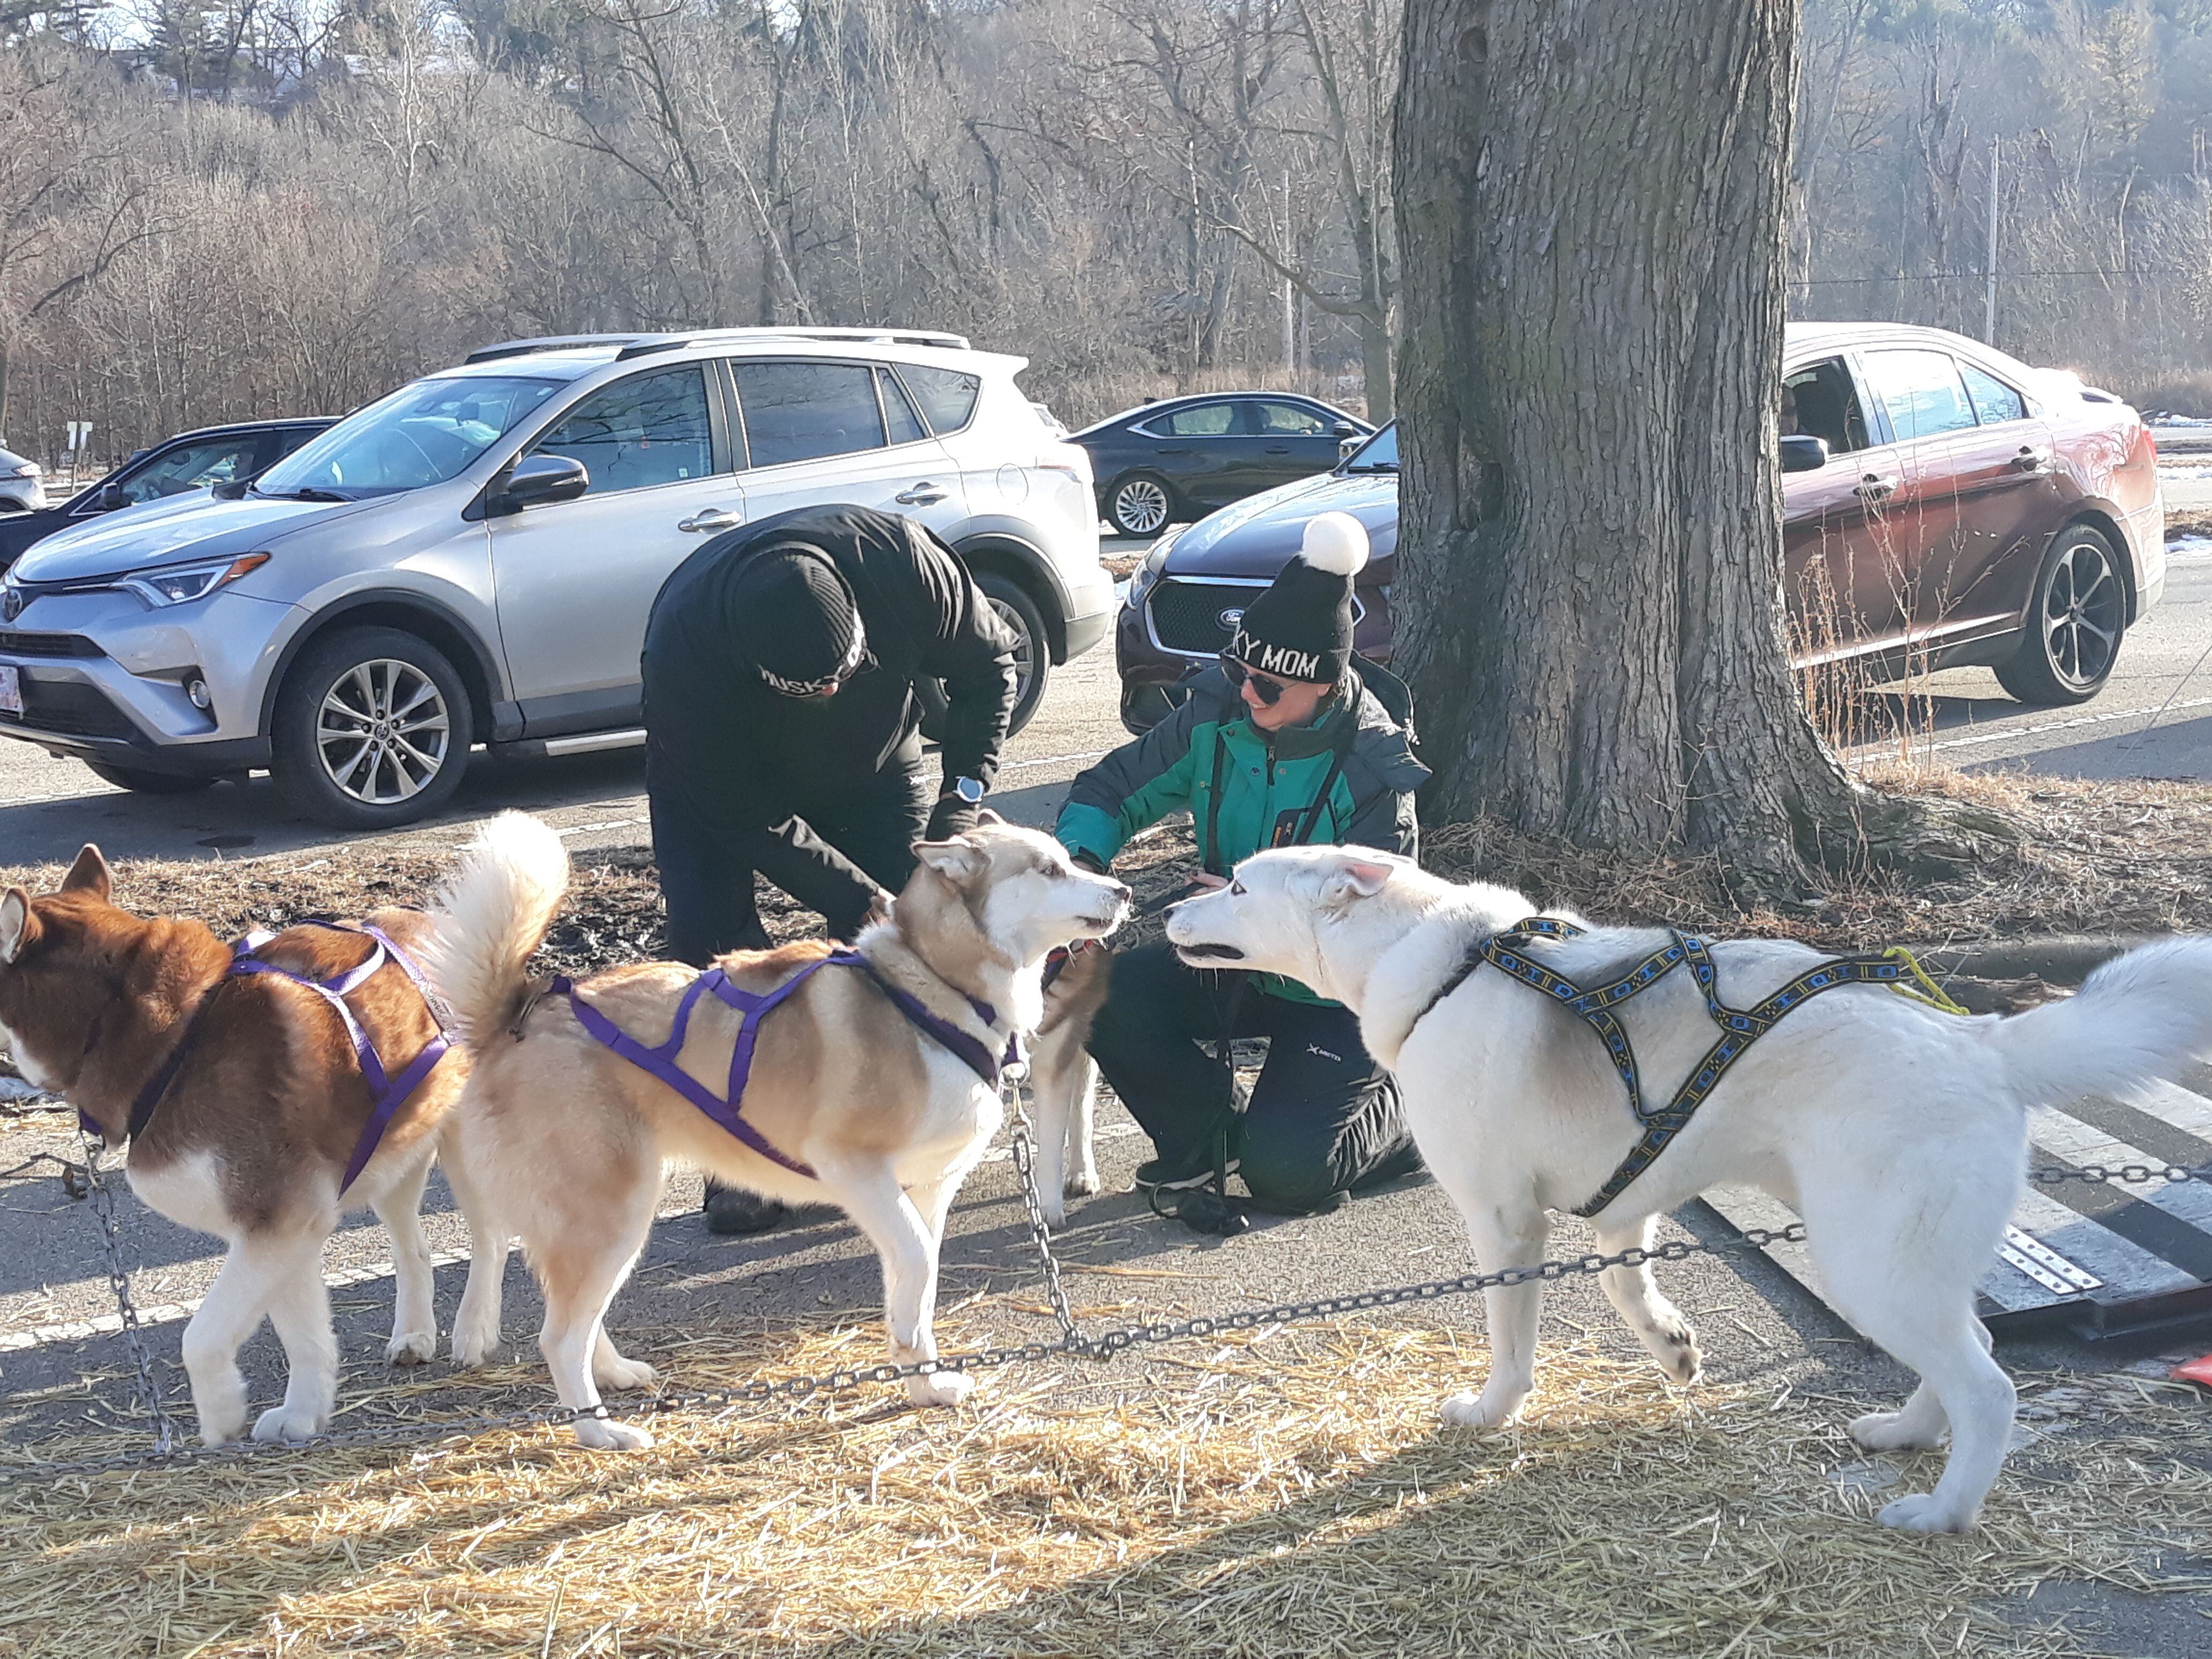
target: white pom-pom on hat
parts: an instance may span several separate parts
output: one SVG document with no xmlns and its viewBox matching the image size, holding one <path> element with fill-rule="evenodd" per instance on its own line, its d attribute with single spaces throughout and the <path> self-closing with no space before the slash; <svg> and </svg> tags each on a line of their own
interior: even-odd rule
<svg viewBox="0 0 2212 1659">
<path fill-rule="evenodd" d="M 1348 576 L 1355 574 L 1369 562 L 1370 538 L 1360 520 L 1344 512 L 1327 512 L 1310 519 L 1304 526 L 1301 556 L 1307 566 L 1325 573 Z"/>
</svg>

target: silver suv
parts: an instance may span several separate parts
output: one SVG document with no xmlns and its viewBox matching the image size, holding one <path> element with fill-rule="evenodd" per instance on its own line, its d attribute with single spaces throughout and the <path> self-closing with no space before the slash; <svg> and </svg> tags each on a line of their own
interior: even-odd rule
<svg viewBox="0 0 2212 1659">
<path fill-rule="evenodd" d="M 1016 385 L 1025 359 L 978 352 L 958 336 L 878 330 L 741 331 L 525 340 L 493 346 L 360 410 L 246 485 L 224 485 L 134 509 L 40 541 L 9 571 L 0 592 L 0 733 L 84 759 L 103 779 L 134 789 L 174 793 L 264 765 L 301 812 L 338 828 L 390 827 L 434 811 L 455 789 L 473 745 L 511 755 L 567 754 L 641 744 L 639 657 L 647 612 L 668 572 L 710 534 L 803 505 L 857 504 L 913 516 L 961 551 L 1020 642 L 1018 725 L 1037 707 L 1051 666 L 1096 645 L 1111 623 L 1113 583 L 1100 562 L 1091 465 Z"/>
</svg>

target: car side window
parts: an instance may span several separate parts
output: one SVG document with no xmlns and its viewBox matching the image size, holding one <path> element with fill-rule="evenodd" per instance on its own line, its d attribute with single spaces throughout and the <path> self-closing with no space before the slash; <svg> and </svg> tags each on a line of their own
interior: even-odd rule
<svg viewBox="0 0 2212 1659">
<path fill-rule="evenodd" d="M 589 476 L 588 495 L 598 495 L 702 477 L 713 473 L 712 441 L 703 371 L 694 364 L 627 378 L 585 398 L 534 445 L 530 453 L 558 454 L 581 462 Z"/>
<path fill-rule="evenodd" d="M 1262 435 L 1276 436 L 1316 437 L 1328 435 L 1329 426 L 1317 413 L 1303 406 L 1283 403 L 1256 401 L 1250 405 L 1253 416 L 1253 429 Z"/>
<path fill-rule="evenodd" d="M 981 380 L 976 374 L 937 367 L 900 363 L 896 374 L 920 404 L 931 431 L 940 437 L 954 433 L 969 425 L 980 397 Z"/>
<path fill-rule="evenodd" d="M 755 468 L 883 447 L 886 438 L 871 368 L 860 365 L 769 361 L 732 363 L 752 465 Z"/>
<path fill-rule="evenodd" d="M 1839 358 L 1832 358 L 1793 371 L 1784 378 L 1781 409 L 1782 435 L 1801 434 L 1820 438 L 1833 456 L 1869 447 L 1869 432 L 1856 385 L 1847 365 Z"/>
<path fill-rule="evenodd" d="M 898 445 L 920 441 L 927 435 L 913 407 L 895 376 L 886 369 L 879 368 L 876 371 L 889 432 L 889 443 Z"/>
<path fill-rule="evenodd" d="M 2020 392 L 1974 365 L 1962 361 L 1959 366 L 1972 405 L 1981 424 L 1989 425 L 2021 420 L 2027 417 L 2025 400 Z"/>
<path fill-rule="evenodd" d="M 123 497 L 134 505 L 252 475 L 256 470 L 260 439 L 255 434 L 179 447 L 155 458 L 134 474 L 118 482 Z"/>
<path fill-rule="evenodd" d="M 1954 360 L 1947 352 L 1917 349 L 1887 349 L 1866 352 L 1865 362 L 1874 392 L 1887 415 L 1897 440 L 1910 442 L 1970 428 L 1977 423 L 1972 404 L 1969 402 Z"/>
<path fill-rule="evenodd" d="M 1158 432 L 1176 437 L 1216 437 L 1231 434 L 1237 430 L 1236 404 L 1223 402 L 1198 405 L 1173 411 L 1165 416 L 1146 424 Z"/>
</svg>

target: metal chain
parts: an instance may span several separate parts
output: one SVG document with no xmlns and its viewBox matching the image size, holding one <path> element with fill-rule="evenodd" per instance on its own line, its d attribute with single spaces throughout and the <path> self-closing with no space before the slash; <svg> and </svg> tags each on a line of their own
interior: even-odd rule
<svg viewBox="0 0 2212 1659">
<path fill-rule="evenodd" d="M 101 1149 L 80 1120 L 78 1132 L 84 1155 L 84 1185 L 101 1231 L 106 1269 L 125 1338 L 137 1368 L 138 1392 L 155 1424 L 156 1455 L 167 1456 L 174 1445 L 174 1429 L 164 1406 L 137 1310 L 130 1294 L 127 1273 L 122 1262 L 113 1192 L 103 1178 L 99 1164 Z"/>
<path fill-rule="evenodd" d="M 708 1390 L 670 1391 L 641 1404 L 651 1414 L 785 1401 L 940 1373 L 968 1373 L 1058 1358 L 1107 1361 L 1132 1348 L 1279 1324 L 1285 1325 L 1531 1283 L 1543 1283 L 1700 1255 L 1733 1256 L 1807 1238 L 1802 1220 L 1779 1229 L 1741 1228 L 1736 1238 L 1717 1244 L 1680 1240 L 1546 1263 L 1171 1321 L 1154 1321 L 1085 1336 L 1073 1319 L 1038 1200 L 1027 1110 L 1014 1099 L 1012 1152 L 1053 1309 L 1063 1333 L 1057 1340 L 989 1347 L 932 1360 L 860 1367 Z M 245 1441 L 216 1447 L 179 1447 L 152 1381 L 151 1366 L 121 1268 L 109 1190 L 100 1179 L 95 1145 L 86 1137 L 87 1170 L 106 1240 L 110 1276 L 158 1432 L 154 1450 L 75 1462 L 0 1468 L 0 1485 L 178 1464 L 236 1462 L 300 1450 L 390 1445 L 611 1415 L 605 1409 L 542 1408 L 345 1431 L 291 1444 Z M 2090 1166 L 2031 1170 L 2028 1179 L 2038 1184 L 2212 1181 L 2212 1166 Z"/>
<path fill-rule="evenodd" d="M 1066 1339 L 1076 1339 L 1080 1333 L 1061 1279 L 1060 1266 L 1052 1247 L 1036 1179 L 1036 1160 L 1029 1114 L 1022 1095 L 1010 1086 L 1007 1092 L 1012 1109 L 1011 1152 L 1034 1243 L 1039 1257 L 1042 1283 L 1053 1314 Z"/>
</svg>

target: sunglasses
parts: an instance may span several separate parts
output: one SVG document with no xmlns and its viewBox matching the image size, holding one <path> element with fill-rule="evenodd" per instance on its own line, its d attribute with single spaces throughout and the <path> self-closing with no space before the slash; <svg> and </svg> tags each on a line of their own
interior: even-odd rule
<svg viewBox="0 0 2212 1659">
<path fill-rule="evenodd" d="M 842 686 L 876 665 L 863 637 L 857 637 L 844 663 L 831 674 L 811 679 L 794 679 L 778 674 L 764 666 L 757 669 L 763 680 L 779 694 L 793 699 L 818 696 Z"/>
<path fill-rule="evenodd" d="M 1241 690 L 1248 682 L 1263 705 L 1273 707 L 1291 687 L 1289 683 L 1252 671 L 1238 659 L 1224 653 L 1221 659 L 1223 671 L 1233 689 Z"/>
</svg>

